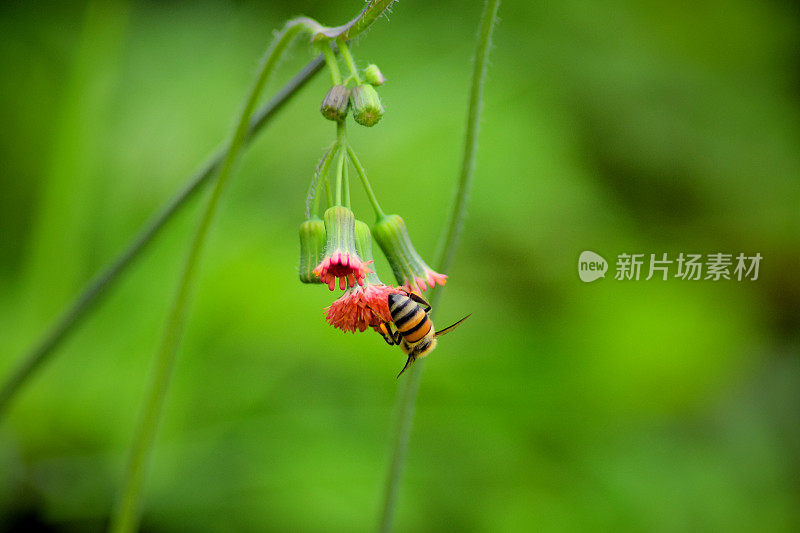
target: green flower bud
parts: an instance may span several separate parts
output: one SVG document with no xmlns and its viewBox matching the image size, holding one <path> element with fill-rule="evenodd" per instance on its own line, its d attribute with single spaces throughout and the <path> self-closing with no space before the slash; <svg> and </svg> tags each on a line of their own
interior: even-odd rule
<svg viewBox="0 0 800 533">
<path fill-rule="evenodd" d="M 354 119 L 359 124 L 370 127 L 375 125 L 380 120 L 384 113 L 384 108 L 376 91 L 372 85 L 366 84 L 361 84 L 352 89 L 350 95 L 350 102 Z"/>
<path fill-rule="evenodd" d="M 367 83 L 374 86 L 380 86 L 385 83 L 386 79 L 378 67 L 374 64 L 369 64 L 364 71 L 364 77 Z"/>
<path fill-rule="evenodd" d="M 374 259 L 372 248 L 372 242 L 371 233 L 368 225 L 360 220 L 356 220 L 355 225 L 355 243 L 357 251 L 361 259 L 367 264 L 372 263 Z M 371 272 L 365 275 L 366 282 L 373 284 L 382 284 L 382 283 L 375 272 Z"/>
<path fill-rule="evenodd" d="M 321 219 L 314 217 L 301 224 L 299 233 L 300 237 L 300 258 L 299 273 L 300 281 L 304 283 L 322 283 L 318 276 L 311 271 L 323 260 L 326 241 L 326 232 L 324 223 Z"/>
<path fill-rule="evenodd" d="M 422 259 L 414 248 L 410 240 L 405 223 L 399 215 L 386 215 L 376 222 L 372 229 L 372 234 L 375 240 L 379 245 L 390 264 L 399 285 L 404 286 L 410 290 L 421 292 L 433 287 L 437 284 L 444 285 L 448 276 L 433 271 Z"/>
<path fill-rule="evenodd" d="M 350 91 L 343 85 L 334 85 L 327 93 L 321 105 L 320 110 L 322 114 L 326 119 L 334 121 L 343 121 L 347 116 L 349 101 L 349 95 Z"/>
</svg>

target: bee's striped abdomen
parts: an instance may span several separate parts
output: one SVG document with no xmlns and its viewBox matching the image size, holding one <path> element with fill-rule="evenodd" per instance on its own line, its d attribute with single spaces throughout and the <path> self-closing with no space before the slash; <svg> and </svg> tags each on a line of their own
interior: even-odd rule
<svg viewBox="0 0 800 533">
<path fill-rule="evenodd" d="M 398 331 L 409 344 L 418 342 L 426 336 L 430 331 L 432 327 L 432 323 L 427 314 L 419 305 L 409 298 L 405 296 L 397 294 L 391 294 L 389 297 L 389 306 L 392 319 Z"/>
</svg>

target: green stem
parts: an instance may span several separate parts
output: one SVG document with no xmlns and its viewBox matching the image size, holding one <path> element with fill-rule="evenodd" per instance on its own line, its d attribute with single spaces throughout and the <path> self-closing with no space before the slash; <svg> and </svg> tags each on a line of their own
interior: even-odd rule
<svg viewBox="0 0 800 533">
<path fill-rule="evenodd" d="M 141 229 L 136 237 L 126 249 L 102 271 L 89 281 L 73 303 L 63 313 L 20 361 L 17 367 L 8 375 L 0 389 L 0 418 L 8 407 L 12 399 L 21 388 L 50 357 L 61 344 L 102 300 L 112 286 L 129 268 L 168 223 L 198 192 L 217 172 L 225 155 L 224 149 L 214 153 L 202 167 L 189 180 L 186 186 L 167 202 L 163 208 Z M 325 65 L 321 55 L 310 62 L 291 80 L 281 90 L 275 97 L 262 107 L 251 122 L 246 139 L 249 143 L 264 127 L 287 102 L 304 87 L 307 82 Z"/>
<path fill-rule="evenodd" d="M 326 192 L 328 204 L 329 208 L 330 207 L 334 205 L 332 188 L 330 184 L 330 181 L 329 176 L 326 175 L 324 179 L 325 190 Z"/>
<path fill-rule="evenodd" d="M 350 40 L 363 32 L 377 20 L 388 8 L 396 0 L 371 0 L 359 14 L 359 15 L 347 23 L 341 26 L 330 28 L 325 28 L 320 32 L 323 37 L 330 39 L 335 39 L 341 42 Z"/>
<path fill-rule="evenodd" d="M 322 188 L 327 178 L 329 168 L 333 158 L 339 147 L 338 141 L 334 141 L 328 149 L 318 164 L 307 195 L 306 202 L 306 219 L 310 219 L 312 215 L 318 215 L 319 211 L 319 204 Z"/>
<path fill-rule="evenodd" d="M 344 205 L 349 209 L 351 208 L 350 191 L 349 177 L 348 168 L 348 163 L 345 159 L 344 149 L 342 150 L 343 170 L 343 178 L 344 200 Z"/>
<path fill-rule="evenodd" d="M 339 148 L 336 175 L 336 205 L 342 205 L 342 185 L 344 165 L 346 138 L 345 121 L 337 122 L 337 143 Z"/>
<path fill-rule="evenodd" d="M 324 41 L 319 43 L 319 47 L 325 59 L 326 65 L 330 71 L 333 85 L 338 85 L 342 84 L 342 80 L 339 66 L 332 48 L 330 42 Z"/>
<path fill-rule="evenodd" d="M 462 167 L 451 214 L 447 226 L 447 233 L 435 263 L 439 272 L 447 272 L 454 256 L 464 215 L 474 167 L 484 81 L 491 38 L 498 11 L 500 0 L 487 0 L 481 18 L 474 61 Z M 397 504 L 400 484 L 406 460 L 416 401 L 423 368 L 423 361 L 417 361 L 409 370 L 409 375 L 404 389 L 398 398 L 399 406 L 395 423 L 395 434 L 391 459 L 388 472 L 380 521 L 380 532 L 392 531 L 394 514 Z M 442 294 L 441 290 L 436 290 L 430 300 L 434 315 Z"/>
<path fill-rule="evenodd" d="M 379 219 L 385 216 L 385 215 L 379 204 L 370 184 L 365 171 L 352 148 L 348 145 L 347 150 L 348 156 L 361 180 L 363 186 L 377 218 Z"/>
<path fill-rule="evenodd" d="M 339 45 L 339 49 L 341 54 L 344 59 L 347 66 L 351 73 L 351 77 L 355 80 L 357 84 L 361 84 L 361 79 L 353 57 L 346 43 L 342 42 Z"/>
<path fill-rule="evenodd" d="M 486 76 L 487 62 L 493 29 L 497 16 L 500 0 L 487 0 L 485 5 L 480 24 L 476 54 L 473 68 L 464 147 L 460 175 L 447 232 L 438 254 L 436 263 L 440 272 L 448 271 L 456 250 L 458 240 L 466 213 L 466 206 L 476 159 L 480 117 L 482 109 L 483 89 Z"/>
<path fill-rule="evenodd" d="M 343 178 L 344 156 L 344 149 L 340 149 L 338 154 L 336 178 L 336 205 L 342 205 L 342 184 Z"/>
<path fill-rule="evenodd" d="M 292 39 L 302 30 L 310 31 L 307 19 L 296 19 L 288 23 L 269 48 L 259 74 L 240 116 L 207 205 L 195 234 L 172 308 L 168 316 L 162 344 L 157 354 L 144 402 L 142 414 L 134 436 L 120 500 L 110 526 L 110 531 L 117 533 L 126 533 L 138 529 L 140 501 L 147 463 L 153 447 L 157 427 L 170 379 L 185 322 L 189 298 L 203 247 L 222 192 L 246 137 L 250 119 L 259 97 L 278 60 Z"/>
</svg>

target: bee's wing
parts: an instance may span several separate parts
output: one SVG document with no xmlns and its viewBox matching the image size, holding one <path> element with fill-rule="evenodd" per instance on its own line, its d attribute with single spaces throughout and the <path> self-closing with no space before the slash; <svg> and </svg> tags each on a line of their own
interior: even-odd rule
<svg viewBox="0 0 800 533">
<path fill-rule="evenodd" d="M 469 314 L 450 326 L 447 327 L 441 330 L 436 331 L 435 336 L 436 337 L 438 337 L 450 332 L 471 316 L 471 313 Z"/>
</svg>

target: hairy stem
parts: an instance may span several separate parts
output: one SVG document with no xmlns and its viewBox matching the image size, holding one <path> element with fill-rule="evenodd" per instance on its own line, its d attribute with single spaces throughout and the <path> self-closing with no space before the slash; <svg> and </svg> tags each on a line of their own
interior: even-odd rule
<svg viewBox="0 0 800 533">
<path fill-rule="evenodd" d="M 218 171 L 226 152 L 221 149 L 216 151 L 200 169 L 189 180 L 185 187 L 166 203 L 164 207 L 145 224 L 136 237 L 121 254 L 87 284 L 75 300 L 51 326 L 47 331 L 21 359 L 19 364 L 6 378 L 0 390 L 0 418 L 16 393 L 52 355 L 61 344 L 102 300 L 112 286 L 129 268 L 168 223 Z M 310 62 L 282 88 L 278 94 L 260 109 L 251 122 L 245 141 L 249 142 L 275 115 L 325 64 L 321 55 Z"/>
<path fill-rule="evenodd" d="M 336 180 L 336 205 L 343 205 L 342 195 L 343 191 L 342 191 L 344 164 L 344 148 L 340 148 L 338 155 L 337 161 Z"/>
<path fill-rule="evenodd" d="M 345 156 L 345 152 L 343 148 L 342 152 L 343 172 L 342 176 L 343 176 L 344 202 L 345 207 L 349 209 L 351 208 L 350 191 L 349 174 L 349 165 Z"/>
<path fill-rule="evenodd" d="M 336 205 L 342 205 L 342 186 L 345 158 L 346 136 L 346 125 L 345 121 L 337 122 L 337 144 L 339 148 L 336 172 Z"/>
<path fill-rule="evenodd" d="M 339 148 L 338 141 L 334 141 L 328 149 L 318 164 L 307 195 L 306 204 L 306 220 L 319 214 L 319 205 L 322 188 L 325 184 L 328 176 L 329 168 L 334 156 Z"/>
<path fill-rule="evenodd" d="M 344 59 L 347 66 L 351 74 L 351 77 L 355 80 L 356 84 L 361 84 L 361 79 L 356 65 L 353 57 L 346 43 L 343 42 L 339 44 L 339 49 L 341 54 Z"/>
<path fill-rule="evenodd" d="M 460 177 L 457 186 L 452 211 L 449 218 L 444 242 L 437 256 L 436 264 L 439 272 L 447 272 L 454 256 L 463 219 L 474 167 L 483 90 L 486 73 L 486 67 L 492 34 L 497 16 L 500 0 L 487 0 L 481 17 L 477 41 L 477 47 L 474 61 L 464 148 Z M 380 521 L 380 532 L 391 532 L 398 497 L 400 484 L 405 464 L 417 397 L 424 361 L 417 361 L 409 370 L 410 374 L 398 398 L 399 406 L 395 423 L 395 432 L 392 454 L 388 472 Z M 435 291 L 430 301 L 434 315 L 442 293 L 441 289 Z"/>
<path fill-rule="evenodd" d="M 329 175 L 324 176 L 324 183 L 328 204 L 329 208 L 334 205 L 332 188 L 330 182 Z"/>
<path fill-rule="evenodd" d="M 376 215 L 376 218 L 381 218 L 385 215 L 380 206 L 368 180 L 365 170 L 358 159 L 355 153 L 350 146 L 347 146 L 347 150 L 348 156 L 361 180 L 363 186 L 370 202 Z"/>
<path fill-rule="evenodd" d="M 341 26 L 322 30 L 321 34 L 330 39 L 335 39 L 342 42 L 350 40 L 366 30 L 386 11 L 395 0 L 371 0 L 358 16 L 349 22 Z"/>
<path fill-rule="evenodd" d="M 330 72 L 333 86 L 342 84 L 342 79 L 338 63 L 335 55 L 330 43 L 328 42 L 324 42 L 319 45 L 325 59 L 326 65 Z"/>
<path fill-rule="evenodd" d="M 184 325 L 192 285 L 196 276 L 197 267 L 221 194 L 244 142 L 249 126 L 249 121 L 260 95 L 278 60 L 292 39 L 301 31 L 310 28 L 303 18 L 288 23 L 269 48 L 257 79 L 241 114 L 216 180 L 214 187 L 193 239 L 174 302 L 167 319 L 165 332 L 155 362 L 146 394 L 140 421 L 135 433 L 123 485 L 122 495 L 111 523 L 110 530 L 116 533 L 127 533 L 137 529 L 142 488 L 147 464 L 154 442 L 158 423 L 171 376 Z"/>
</svg>

